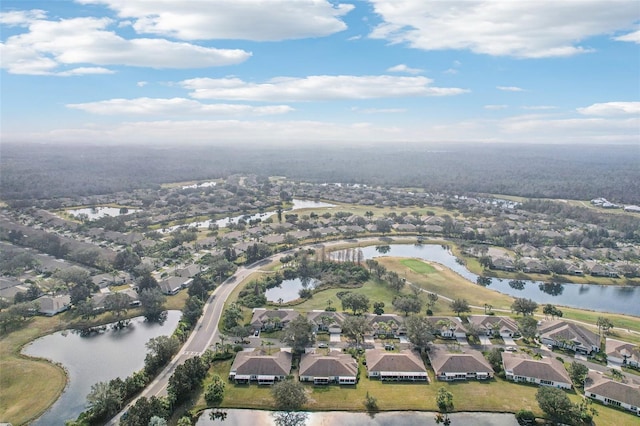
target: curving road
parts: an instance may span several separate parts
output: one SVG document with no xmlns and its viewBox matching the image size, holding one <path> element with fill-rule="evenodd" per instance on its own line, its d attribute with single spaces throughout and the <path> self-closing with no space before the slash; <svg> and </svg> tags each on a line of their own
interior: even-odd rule
<svg viewBox="0 0 640 426">
<path fill-rule="evenodd" d="M 201 355 L 215 341 L 219 338 L 218 324 L 221 317 L 225 302 L 233 290 L 251 274 L 259 270 L 260 266 L 265 264 L 265 260 L 246 267 L 238 268 L 235 274 L 216 288 L 203 307 L 203 313 L 194 330 L 188 339 L 171 361 L 155 379 L 133 400 L 117 415 L 109 421 L 107 425 L 118 425 L 122 414 L 128 410 L 141 397 L 163 396 L 167 395 L 167 389 L 168 381 L 177 366 L 183 363 L 190 358 Z M 281 253 L 268 259 L 268 263 L 285 255 L 285 253 Z"/>
</svg>

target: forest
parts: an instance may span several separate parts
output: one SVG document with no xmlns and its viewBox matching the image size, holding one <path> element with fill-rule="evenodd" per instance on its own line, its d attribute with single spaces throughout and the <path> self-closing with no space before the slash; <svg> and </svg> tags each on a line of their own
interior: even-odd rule
<svg viewBox="0 0 640 426">
<path fill-rule="evenodd" d="M 536 198 L 562 198 L 587 200 L 603 196 L 612 202 L 626 204 L 640 204 L 640 147 L 631 145 L 559 145 L 457 144 L 348 147 L 327 146 L 287 147 L 180 146 L 168 147 L 28 144 L 3 143 L 0 152 L 0 197 L 5 200 L 22 200 L 103 194 L 158 186 L 162 183 L 223 178 L 233 174 L 253 173 L 262 176 L 282 176 L 301 181 L 415 187 L 429 192 L 470 193 L 491 193 Z"/>
</svg>

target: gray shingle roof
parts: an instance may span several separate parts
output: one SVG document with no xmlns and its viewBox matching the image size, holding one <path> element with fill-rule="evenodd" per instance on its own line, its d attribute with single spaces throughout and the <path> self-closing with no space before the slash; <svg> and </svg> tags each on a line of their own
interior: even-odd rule
<svg viewBox="0 0 640 426">
<path fill-rule="evenodd" d="M 238 352 L 231 368 L 231 372 L 234 372 L 239 375 L 273 375 L 277 376 L 288 375 L 291 369 L 291 361 L 292 357 L 290 352 L 281 351 L 271 355 L 265 355 L 258 351 L 252 352 Z"/>
<path fill-rule="evenodd" d="M 558 360 L 551 358 L 545 358 L 538 360 L 533 359 L 525 354 L 516 354 L 505 352 L 502 354 L 503 364 L 505 371 L 512 371 L 515 376 L 530 377 L 538 379 L 571 384 L 571 380 L 565 368 Z"/>
<path fill-rule="evenodd" d="M 373 349 L 371 350 L 367 350 L 365 354 L 368 371 L 416 372 L 427 372 L 423 362 L 415 353 L 410 350 L 404 350 L 398 353 L 385 351 L 380 349 Z"/>
<path fill-rule="evenodd" d="M 300 376 L 322 377 L 345 376 L 356 376 L 358 368 L 357 362 L 354 358 L 347 354 L 343 354 L 338 352 L 332 352 L 328 355 L 311 353 L 302 355 L 299 370 Z"/>
</svg>

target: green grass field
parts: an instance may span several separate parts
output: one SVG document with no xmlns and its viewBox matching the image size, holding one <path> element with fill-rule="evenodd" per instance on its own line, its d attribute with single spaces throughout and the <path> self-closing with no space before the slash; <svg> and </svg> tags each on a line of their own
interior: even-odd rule
<svg viewBox="0 0 640 426">
<path fill-rule="evenodd" d="M 364 401 L 367 393 L 376 398 L 380 411 L 437 411 L 436 396 L 438 388 L 444 387 L 453 394 L 455 411 L 514 412 L 523 409 L 529 409 L 541 417 L 542 413 L 534 398 L 539 387 L 514 383 L 497 378 L 487 382 L 472 381 L 451 383 L 434 381 L 433 372 L 428 370 L 430 383 L 393 383 L 367 379 L 366 368 L 360 363 L 359 370 L 360 376 L 359 383 L 355 386 L 322 386 L 305 385 L 309 401 L 302 409 L 312 411 L 365 411 Z M 247 385 L 236 385 L 227 381 L 224 400 L 219 407 L 230 408 L 274 409 L 269 386 Z M 596 425 L 605 425 L 629 426 L 638 424 L 637 418 L 631 414 L 600 405 L 593 404 L 599 413 L 595 420 Z M 210 371 L 210 376 L 216 374 L 226 380 L 233 361 L 216 362 Z M 207 407 L 202 393 L 192 411 L 197 412 Z M 573 402 L 578 402 L 581 397 L 572 391 L 569 395 Z"/>
</svg>

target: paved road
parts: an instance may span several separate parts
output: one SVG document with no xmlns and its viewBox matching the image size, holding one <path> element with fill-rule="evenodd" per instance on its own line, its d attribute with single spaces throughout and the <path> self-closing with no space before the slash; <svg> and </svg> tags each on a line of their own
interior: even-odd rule
<svg viewBox="0 0 640 426">
<path fill-rule="evenodd" d="M 177 366 L 182 364 L 188 359 L 201 354 L 214 342 L 219 338 L 218 324 L 221 317 L 225 302 L 233 290 L 252 273 L 258 271 L 260 267 L 285 255 L 285 252 L 270 258 L 268 262 L 262 261 L 247 267 L 240 267 L 234 275 L 218 286 L 209 298 L 203 308 L 203 313 L 186 343 L 182 347 L 178 353 L 152 383 L 148 386 L 116 416 L 107 425 L 118 425 L 121 416 L 141 397 L 163 396 L 167 395 L 167 389 L 168 381 Z"/>
</svg>

